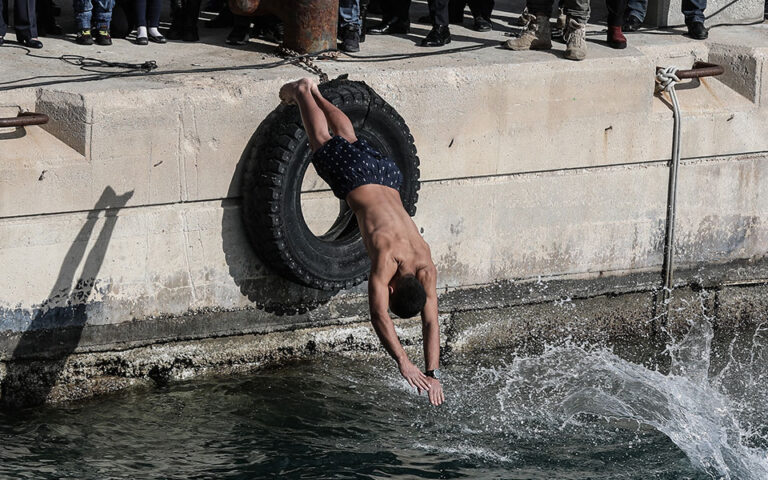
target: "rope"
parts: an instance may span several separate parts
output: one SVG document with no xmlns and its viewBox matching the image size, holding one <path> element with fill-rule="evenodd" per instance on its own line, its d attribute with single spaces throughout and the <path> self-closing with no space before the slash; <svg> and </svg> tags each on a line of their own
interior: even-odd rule
<svg viewBox="0 0 768 480">
<path fill-rule="evenodd" d="M 656 78 L 657 86 L 657 92 L 668 91 L 672 90 L 675 85 L 681 81 L 676 74 L 679 69 L 678 67 L 670 66 L 670 67 L 657 68 Z"/>
</svg>

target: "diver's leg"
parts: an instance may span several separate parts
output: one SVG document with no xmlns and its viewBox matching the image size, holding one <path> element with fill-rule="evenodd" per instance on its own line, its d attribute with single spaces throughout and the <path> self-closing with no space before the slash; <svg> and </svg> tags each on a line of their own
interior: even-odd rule
<svg viewBox="0 0 768 480">
<path fill-rule="evenodd" d="M 312 94 L 317 104 L 324 114 L 330 128 L 334 134 L 342 137 L 350 143 L 353 143 L 357 141 L 353 125 L 347 115 L 323 97 L 316 84 L 312 84 Z"/>
<path fill-rule="evenodd" d="M 297 104 L 300 110 L 302 120 L 309 139 L 310 146 L 313 152 L 321 148 L 331 137 L 328 126 L 328 122 L 324 113 L 320 108 L 314 98 L 312 91 L 314 85 L 310 79 L 305 78 L 297 81 L 285 84 L 280 90 L 279 96 L 284 102 Z"/>
</svg>

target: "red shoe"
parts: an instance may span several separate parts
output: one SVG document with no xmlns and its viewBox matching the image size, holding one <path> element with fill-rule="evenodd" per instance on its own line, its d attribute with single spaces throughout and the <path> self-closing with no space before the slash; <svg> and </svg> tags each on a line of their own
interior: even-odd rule
<svg viewBox="0 0 768 480">
<path fill-rule="evenodd" d="M 623 49 L 627 47 L 627 40 L 622 31 L 621 26 L 609 26 L 607 34 L 607 42 L 609 46 L 615 49 Z"/>
</svg>

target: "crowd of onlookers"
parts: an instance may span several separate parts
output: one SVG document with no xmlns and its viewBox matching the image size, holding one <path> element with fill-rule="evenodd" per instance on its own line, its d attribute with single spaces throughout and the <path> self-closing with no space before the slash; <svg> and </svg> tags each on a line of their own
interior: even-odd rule
<svg viewBox="0 0 768 480">
<path fill-rule="evenodd" d="M 198 26 L 202 0 L 170 0 L 170 27 L 162 33 L 159 28 L 163 0 L 73 0 L 76 29 L 75 42 L 81 45 L 111 45 L 113 37 L 126 38 L 130 35 L 135 44 L 166 43 L 168 39 L 192 42 L 199 40 Z M 528 0 L 518 22 L 524 29 L 521 35 L 503 42 L 504 47 L 513 50 L 548 49 L 552 47 L 552 37 L 562 37 L 566 44 L 566 57 L 575 60 L 585 59 L 587 51 L 585 27 L 590 15 L 590 0 L 555 0 Z M 377 35 L 409 34 L 411 26 L 410 0 L 339 0 L 339 49 L 348 52 L 358 52 L 366 34 Z M 428 0 L 429 15 L 418 18 L 418 22 L 432 25 L 431 31 L 421 40 L 421 46 L 442 47 L 451 41 L 450 25 L 463 23 L 467 5 L 473 17 L 472 28 L 480 33 L 494 29 L 491 18 L 495 0 Z M 55 19 L 60 10 L 52 0 L 13 0 L 13 22 L 18 43 L 30 48 L 43 48 L 39 36 L 63 34 Z M 227 6 L 227 0 L 210 0 L 206 8 L 218 11 L 218 15 L 204 24 L 211 28 L 231 28 L 225 42 L 234 45 L 246 44 L 250 37 L 261 37 L 277 42 L 282 40 L 282 24 L 278 18 L 270 16 L 244 17 L 233 14 Z M 638 31 L 645 18 L 649 0 L 605 0 L 608 11 L 607 44 L 614 48 L 626 48 L 627 42 L 624 32 Z M 707 0 L 682 0 L 682 9 L 689 37 L 704 40 L 709 35 L 703 21 Z M 0 0 L 0 46 L 7 32 L 8 0 Z M 380 14 L 383 20 L 372 25 L 366 21 L 368 12 Z"/>
</svg>

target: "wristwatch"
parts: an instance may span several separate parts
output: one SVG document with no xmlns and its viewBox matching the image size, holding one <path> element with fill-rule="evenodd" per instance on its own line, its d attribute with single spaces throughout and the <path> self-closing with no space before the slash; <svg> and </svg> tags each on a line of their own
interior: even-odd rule
<svg viewBox="0 0 768 480">
<path fill-rule="evenodd" d="M 425 373 L 426 376 L 434 378 L 439 380 L 441 377 L 441 373 L 439 369 L 435 369 L 433 370 L 427 370 Z"/>
</svg>

